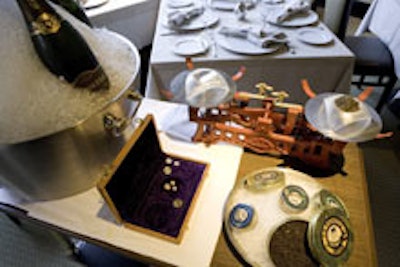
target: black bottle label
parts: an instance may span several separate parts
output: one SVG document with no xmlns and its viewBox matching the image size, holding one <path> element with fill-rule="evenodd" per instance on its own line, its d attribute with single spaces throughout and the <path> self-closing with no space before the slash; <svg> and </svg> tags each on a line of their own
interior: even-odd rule
<svg viewBox="0 0 400 267">
<path fill-rule="evenodd" d="M 108 89 L 110 85 L 109 82 L 108 78 L 105 74 L 104 71 L 101 66 L 97 66 L 96 68 L 92 70 L 88 70 L 81 73 L 78 76 L 73 83 L 74 86 L 78 88 L 86 88 L 91 91 L 106 90 Z"/>
<path fill-rule="evenodd" d="M 47 68 L 54 74 L 79 88 L 87 88 L 88 90 L 95 91 L 109 88 L 109 81 L 104 71 L 99 64 L 91 49 L 85 40 L 75 28 L 52 8 L 46 0 L 17 0 L 24 17 L 29 30 L 34 47 L 39 57 Z"/>
</svg>

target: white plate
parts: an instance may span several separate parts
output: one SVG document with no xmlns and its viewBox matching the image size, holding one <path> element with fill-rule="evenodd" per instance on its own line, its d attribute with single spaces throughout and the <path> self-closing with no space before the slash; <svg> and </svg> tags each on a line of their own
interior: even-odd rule
<svg viewBox="0 0 400 267">
<path fill-rule="evenodd" d="M 189 31 L 194 30 L 198 30 L 209 27 L 215 24 L 219 21 L 219 17 L 216 16 L 211 13 L 206 11 L 202 14 L 201 15 L 194 18 L 187 24 L 177 27 L 170 26 L 168 23 L 168 19 L 166 18 L 164 19 L 163 24 L 165 26 L 171 29 L 178 30 Z"/>
<path fill-rule="evenodd" d="M 87 0 L 85 1 L 81 1 L 83 2 L 82 6 L 84 7 L 82 8 L 88 9 L 95 8 L 105 4 L 109 1 L 107 0 Z"/>
<path fill-rule="evenodd" d="M 190 37 L 188 38 L 181 39 L 174 43 L 173 51 L 175 54 L 183 56 L 192 56 L 204 53 L 208 50 L 209 46 L 209 44 L 204 38 L 198 37 Z"/>
<path fill-rule="evenodd" d="M 322 30 L 318 29 L 314 29 L 308 28 L 310 29 L 303 29 L 299 31 L 298 30 L 297 37 L 298 39 L 305 43 L 316 45 L 322 45 L 330 43 L 333 39 L 332 35 Z"/>
<path fill-rule="evenodd" d="M 194 4 L 193 0 L 168 0 L 167 3 L 168 7 L 173 8 L 181 8 L 190 6 Z"/>
<path fill-rule="evenodd" d="M 267 20 L 268 20 L 269 23 L 274 24 L 280 26 L 291 27 L 295 27 L 306 26 L 314 23 L 318 21 L 320 19 L 319 18 L 318 14 L 311 10 L 310 11 L 294 15 L 280 23 L 277 23 L 274 16 L 269 16 Z"/>
<path fill-rule="evenodd" d="M 272 53 L 278 50 L 281 46 L 277 45 L 270 48 L 263 48 L 251 43 L 245 39 L 244 39 L 233 37 L 226 36 L 219 34 L 215 36 L 215 41 L 222 47 L 233 52 L 241 54 L 250 55 L 259 55 Z"/>
</svg>

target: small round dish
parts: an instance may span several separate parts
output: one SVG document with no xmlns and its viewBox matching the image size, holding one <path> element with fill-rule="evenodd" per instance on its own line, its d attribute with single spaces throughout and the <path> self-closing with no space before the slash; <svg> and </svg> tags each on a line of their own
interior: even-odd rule
<svg viewBox="0 0 400 267">
<path fill-rule="evenodd" d="M 309 198 L 307 193 L 302 187 L 295 185 L 289 185 L 284 188 L 283 189 L 281 193 L 282 207 L 284 211 L 293 212 L 299 212 L 303 211 L 308 208 L 309 202 Z"/>
<path fill-rule="evenodd" d="M 310 221 L 307 231 L 307 237 L 311 253 L 316 260 L 321 263 L 322 266 L 343 266 L 350 256 L 352 250 L 354 239 L 352 228 L 350 222 L 343 213 L 341 209 L 331 208 L 322 211 L 313 216 L 313 217 Z"/>
<path fill-rule="evenodd" d="M 324 31 L 319 29 L 307 28 L 308 29 L 303 29 L 298 31 L 297 34 L 297 38 L 301 41 L 308 44 L 317 45 L 323 45 L 331 43 L 333 40 L 333 36 L 330 34 Z"/>
<path fill-rule="evenodd" d="M 253 172 L 246 176 L 243 183 L 245 188 L 250 190 L 259 191 L 264 191 L 271 188 L 271 187 L 280 186 L 284 184 L 285 180 L 285 175 L 283 171 L 277 170 L 266 169 L 262 169 L 257 171 Z"/>
<path fill-rule="evenodd" d="M 248 226 L 249 226 L 253 219 L 254 215 L 254 209 L 250 206 L 246 204 L 240 203 L 239 202 L 231 211 L 229 217 L 229 221 L 231 225 L 237 228 L 244 228 Z"/>
<path fill-rule="evenodd" d="M 176 54 L 182 56 L 193 56 L 205 53 L 208 49 L 209 48 L 209 44 L 204 38 L 196 37 L 192 37 L 188 38 L 183 38 L 174 43 L 173 52 Z"/>
</svg>

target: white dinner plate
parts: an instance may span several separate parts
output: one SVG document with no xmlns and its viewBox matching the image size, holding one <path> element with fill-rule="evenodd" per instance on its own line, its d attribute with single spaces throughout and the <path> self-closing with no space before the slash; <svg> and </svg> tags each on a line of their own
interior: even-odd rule
<svg viewBox="0 0 400 267">
<path fill-rule="evenodd" d="M 333 38 L 333 36 L 325 31 L 320 29 L 308 28 L 307 29 L 303 29 L 298 31 L 297 34 L 297 38 L 303 42 L 306 43 L 316 45 L 323 45 L 332 42 Z"/>
<path fill-rule="evenodd" d="M 178 27 L 174 27 L 168 24 L 168 20 L 169 19 L 165 18 L 162 24 L 168 28 L 176 30 L 189 31 L 194 30 L 198 30 L 209 27 L 215 24 L 219 21 L 219 17 L 216 16 L 210 12 L 207 11 L 202 14 L 201 15 L 194 18 L 188 23 Z"/>
<path fill-rule="evenodd" d="M 167 3 L 168 7 L 173 8 L 181 8 L 190 6 L 194 4 L 193 0 L 168 0 Z"/>
<path fill-rule="evenodd" d="M 256 45 L 244 39 L 217 34 L 215 37 L 215 41 L 222 47 L 232 52 L 248 55 L 259 55 L 272 53 L 278 50 L 278 49 L 282 46 L 278 45 L 268 48 L 263 48 Z"/>
<path fill-rule="evenodd" d="M 269 23 L 280 26 L 291 27 L 298 27 L 310 25 L 318 21 L 319 17 L 317 13 L 311 10 L 310 11 L 299 13 L 295 15 L 294 15 L 280 23 L 276 22 L 276 18 L 273 16 L 268 16 L 267 20 L 268 20 Z"/>
<path fill-rule="evenodd" d="M 187 38 L 183 38 L 174 43 L 173 52 L 178 55 L 185 56 L 192 56 L 204 53 L 208 50 L 209 46 L 209 44 L 204 38 L 198 37 L 189 37 Z"/>
<path fill-rule="evenodd" d="M 89 9 L 98 7 L 107 3 L 110 0 L 85 0 L 87 1 L 82 1 L 82 7 L 86 9 Z"/>
</svg>

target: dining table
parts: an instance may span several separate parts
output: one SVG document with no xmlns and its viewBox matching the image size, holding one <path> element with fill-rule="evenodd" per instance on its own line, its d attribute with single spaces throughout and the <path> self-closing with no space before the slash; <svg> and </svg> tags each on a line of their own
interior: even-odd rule
<svg viewBox="0 0 400 267">
<path fill-rule="evenodd" d="M 308 10 L 280 23 L 276 23 L 276 15 L 288 5 L 289 1 L 250 1 L 242 13 L 238 13 L 234 1 L 222 0 L 193 1 L 189 0 L 161 0 L 159 7 L 149 67 L 148 84 L 145 96 L 156 99 L 169 99 L 181 89 L 177 81 L 180 74 L 188 70 L 186 59 L 190 57 L 194 68 L 207 68 L 216 69 L 230 76 L 235 74 L 240 69 L 245 69 L 243 77 L 235 83 L 238 91 L 256 92 L 256 85 L 261 82 L 268 84 L 278 91 L 286 91 L 289 95 L 288 101 L 304 104 L 308 98 L 301 89 L 301 79 L 307 79 L 315 93 L 328 92 L 349 93 L 354 63 L 354 55 L 329 29 L 320 19 L 318 14 L 312 10 Z M 284 43 L 265 48 L 249 40 L 222 34 L 224 28 L 241 30 L 245 29 L 249 32 L 261 32 L 267 35 L 283 36 Z M 196 6 L 202 7 L 204 12 L 182 26 L 171 26 L 170 19 L 173 14 L 190 10 Z M 179 100 L 172 97 L 172 101 L 183 102 Z"/>
</svg>

